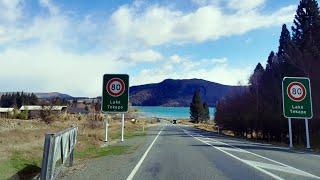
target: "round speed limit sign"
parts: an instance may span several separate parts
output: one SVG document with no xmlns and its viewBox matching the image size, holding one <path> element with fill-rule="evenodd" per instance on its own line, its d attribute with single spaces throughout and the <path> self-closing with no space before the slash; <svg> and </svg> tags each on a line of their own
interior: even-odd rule
<svg viewBox="0 0 320 180">
<path fill-rule="evenodd" d="M 113 78 L 109 80 L 106 87 L 107 92 L 112 96 L 115 97 L 121 96 L 125 91 L 125 84 L 123 80 L 119 78 Z"/>
<path fill-rule="evenodd" d="M 298 82 L 292 82 L 288 85 L 287 92 L 288 96 L 291 100 L 299 102 L 300 101 L 304 100 L 306 96 L 306 89 L 304 85 L 302 83 Z"/>
</svg>

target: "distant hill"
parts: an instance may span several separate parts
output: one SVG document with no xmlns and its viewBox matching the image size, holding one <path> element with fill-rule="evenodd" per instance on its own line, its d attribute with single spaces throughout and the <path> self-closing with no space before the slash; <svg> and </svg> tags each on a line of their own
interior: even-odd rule
<svg viewBox="0 0 320 180">
<path fill-rule="evenodd" d="M 159 83 L 150 84 L 135 86 L 130 87 L 130 102 L 135 106 L 189 106 L 191 102 L 194 93 L 198 88 L 201 93 L 201 97 L 203 101 L 208 103 L 210 107 L 211 106 L 215 106 L 217 101 L 231 91 L 231 90 L 239 88 L 238 86 L 230 86 L 204 80 L 200 79 L 187 79 L 179 80 L 167 79 Z"/>
<path fill-rule="evenodd" d="M 62 99 L 71 100 L 75 98 L 69 95 L 65 94 L 64 94 L 57 92 L 51 92 L 49 93 L 34 93 L 38 98 L 43 99 L 50 99 L 58 97 Z"/>
<path fill-rule="evenodd" d="M 56 92 L 50 92 L 48 93 L 34 93 L 38 98 L 43 99 L 51 99 L 57 97 L 61 98 L 62 99 L 71 100 L 75 98 L 69 95 Z M 0 92 L 0 98 L 1 96 L 2 95 L 8 93 L 13 93 L 11 92 Z M 23 92 L 27 94 L 28 93 L 30 92 Z"/>
</svg>

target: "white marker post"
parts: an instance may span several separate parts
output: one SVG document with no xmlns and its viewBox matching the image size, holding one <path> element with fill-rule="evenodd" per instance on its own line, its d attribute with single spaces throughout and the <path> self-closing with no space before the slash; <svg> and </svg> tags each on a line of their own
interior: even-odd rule
<svg viewBox="0 0 320 180">
<path fill-rule="evenodd" d="M 121 137 L 121 142 L 125 141 L 124 140 L 124 113 L 122 113 L 122 125 L 121 132 L 122 130 Z"/>
<path fill-rule="evenodd" d="M 292 129 L 291 122 L 291 118 L 288 118 L 289 132 L 289 144 L 290 142 L 289 147 L 292 148 L 293 148 L 292 135 Z"/>
<path fill-rule="evenodd" d="M 308 119 L 305 119 L 306 134 L 307 147 L 305 148 L 310 149 L 310 145 L 309 132 L 308 123 Z"/>
<path fill-rule="evenodd" d="M 104 142 L 108 142 L 108 129 L 109 123 L 108 125 L 108 121 L 106 118 L 105 123 L 105 138 Z"/>
</svg>

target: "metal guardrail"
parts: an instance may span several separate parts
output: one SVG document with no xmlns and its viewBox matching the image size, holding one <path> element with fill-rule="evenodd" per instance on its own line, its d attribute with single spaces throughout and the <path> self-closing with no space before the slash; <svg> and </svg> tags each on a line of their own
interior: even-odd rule
<svg viewBox="0 0 320 180">
<path fill-rule="evenodd" d="M 69 160 L 69 166 L 72 166 L 73 163 L 74 151 L 77 140 L 77 133 L 78 127 L 73 127 L 66 129 L 66 130 L 55 133 L 47 133 L 45 137 L 44 149 L 43 156 L 42 165 L 41 169 L 40 180 L 52 180 L 56 178 L 60 171 L 63 165 Z"/>
</svg>

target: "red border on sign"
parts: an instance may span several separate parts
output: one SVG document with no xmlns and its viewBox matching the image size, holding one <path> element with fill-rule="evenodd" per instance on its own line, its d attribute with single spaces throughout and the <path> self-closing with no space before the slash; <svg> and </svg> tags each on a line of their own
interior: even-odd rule
<svg viewBox="0 0 320 180">
<path fill-rule="evenodd" d="M 304 85 L 302 83 L 298 82 L 292 82 L 288 85 L 287 92 L 288 96 L 291 100 L 299 102 L 305 99 L 306 95 L 306 89 Z M 303 95 L 299 98 L 297 98 L 291 95 L 290 90 L 292 86 L 293 86 L 295 85 L 300 86 L 303 91 Z"/>
<path fill-rule="evenodd" d="M 106 86 L 106 89 L 109 94 L 114 97 L 118 97 L 122 95 L 125 91 L 126 87 L 125 88 L 125 84 L 123 80 L 119 78 L 113 78 L 109 80 Z M 109 89 L 109 85 L 115 81 L 119 81 L 122 87 L 121 91 L 118 92 L 120 93 L 114 93 Z"/>
</svg>

